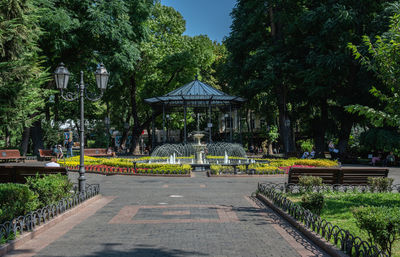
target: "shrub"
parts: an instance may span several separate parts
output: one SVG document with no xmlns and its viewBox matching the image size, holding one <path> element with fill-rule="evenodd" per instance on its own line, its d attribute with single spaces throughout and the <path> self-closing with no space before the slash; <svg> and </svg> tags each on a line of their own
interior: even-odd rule
<svg viewBox="0 0 400 257">
<path fill-rule="evenodd" d="M 40 208 L 57 202 L 63 198 L 69 196 L 73 185 L 69 180 L 68 177 L 60 174 L 51 175 L 40 177 L 37 173 L 36 177 L 27 178 L 27 184 L 31 190 L 39 195 Z"/>
<path fill-rule="evenodd" d="M 34 192 L 30 190 L 28 186 L 23 184 L 17 184 L 7 183 L 5 184 L 0 184 L 0 223 L 3 223 L 19 216 L 24 215 L 28 213 L 37 209 L 39 205 L 38 196 Z"/>
<path fill-rule="evenodd" d="M 321 177 L 311 176 L 300 176 L 299 179 L 299 184 L 303 190 L 304 189 L 307 192 L 311 192 L 314 186 L 321 186 L 323 185 L 322 181 L 323 181 Z"/>
<path fill-rule="evenodd" d="M 301 205 L 303 207 L 318 215 L 320 215 L 321 212 L 324 206 L 324 195 L 321 193 L 311 193 L 303 195 Z"/>
<path fill-rule="evenodd" d="M 375 177 L 368 177 L 368 184 L 370 187 L 371 192 L 376 192 L 374 191 L 382 192 L 386 192 L 390 191 L 392 185 L 394 180 L 393 178 Z"/>
<path fill-rule="evenodd" d="M 381 206 L 380 207 L 374 206 L 369 206 L 365 207 L 361 206 L 353 210 L 353 214 L 356 219 L 357 226 L 361 229 L 367 231 L 369 237 L 369 241 L 376 244 L 384 251 L 391 257 L 392 251 L 392 246 L 394 241 L 398 240 L 400 233 L 400 209 Z"/>
</svg>

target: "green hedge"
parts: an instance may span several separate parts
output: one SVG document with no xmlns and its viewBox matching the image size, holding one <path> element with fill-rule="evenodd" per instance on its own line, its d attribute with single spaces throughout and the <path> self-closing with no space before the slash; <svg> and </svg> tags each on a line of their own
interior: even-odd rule
<svg viewBox="0 0 400 257">
<path fill-rule="evenodd" d="M 19 216 L 24 215 L 28 213 L 37 209 L 40 205 L 37 194 L 29 189 L 28 185 L 7 183 L 5 184 L 0 184 L 0 223 L 3 223 Z"/>
<path fill-rule="evenodd" d="M 38 195 L 39 207 L 43 207 L 51 204 L 55 204 L 63 198 L 70 196 L 73 185 L 69 180 L 67 176 L 59 174 L 44 176 L 40 177 L 37 173 L 36 177 L 27 178 L 27 186 L 34 192 Z"/>
</svg>

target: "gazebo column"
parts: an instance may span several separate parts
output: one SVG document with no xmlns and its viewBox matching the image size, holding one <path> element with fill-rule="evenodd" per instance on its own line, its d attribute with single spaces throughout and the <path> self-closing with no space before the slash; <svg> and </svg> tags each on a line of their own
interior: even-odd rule
<svg viewBox="0 0 400 257">
<path fill-rule="evenodd" d="M 213 142 L 212 141 L 212 110 L 211 103 L 209 103 L 209 122 L 207 126 L 208 127 L 209 135 L 209 143 Z"/>
<path fill-rule="evenodd" d="M 242 139 L 241 123 L 241 115 L 242 113 L 240 109 L 238 109 L 238 127 L 240 142 L 240 144 L 243 144 Z"/>
<path fill-rule="evenodd" d="M 163 122 L 162 124 L 163 128 L 162 132 L 163 130 L 163 143 L 167 142 L 166 141 L 166 137 L 165 124 L 165 105 L 164 103 L 162 107 L 163 109 L 162 108 L 163 114 Z"/>
<path fill-rule="evenodd" d="M 229 115 L 230 115 L 229 119 L 230 135 L 230 143 L 234 142 L 233 141 L 233 131 L 232 124 L 233 126 L 232 122 L 233 118 L 232 120 L 232 105 L 229 105 L 229 109 L 230 113 Z"/>
<path fill-rule="evenodd" d="M 187 141 L 187 116 L 186 118 L 187 114 L 187 109 L 186 102 L 184 102 L 184 142 L 186 145 Z"/>
<path fill-rule="evenodd" d="M 155 116 L 154 114 L 155 112 L 153 108 L 152 115 L 152 151 L 154 150 L 155 144 Z"/>
</svg>

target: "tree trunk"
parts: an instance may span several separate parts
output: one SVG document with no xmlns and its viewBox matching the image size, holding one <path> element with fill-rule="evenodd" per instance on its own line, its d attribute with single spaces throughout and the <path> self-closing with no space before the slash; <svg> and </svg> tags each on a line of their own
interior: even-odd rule
<svg viewBox="0 0 400 257">
<path fill-rule="evenodd" d="M 339 151 L 339 154 L 343 156 L 347 152 L 347 148 L 351 131 L 354 122 L 354 118 L 351 114 L 347 113 L 344 113 L 342 117 L 341 123 L 341 127 L 339 133 L 339 141 L 337 147 Z"/>
<path fill-rule="evenodd" d="M 34 122 L 32 127 L 30 129 L 30 134 L 32 139 L 33 145 L 33 151 L 34 155 L 38 155 L 39 153 L 38 149 L 42 149 L 44 148 L 43 139 L 43 134 L 41 126 L 41 121 L 39 120 L 35 122 Z"/>
<path fill-rule="evenodd" d="M 6 126 L 5 131 L 5 147 L 8 148 L 10 147 L 11 143 L 10 134 L 8 129 Z"/>
<path fill-rule="evenodd" d="M 26 156 L 27 152 L 28 152 L 28 148 L 30 136 L 30 128 L 28 127 L 24 127 L 22 136 L 21 145 L 21 155 Z"/>
<path fill-rule="evenodd" d="M 326 100 L 323 100 L 320 105 L 321 111 L 321 115 L 319 118 L 315 119 L 314 126 L 314 134 L 315 152 L 316 152 L 315 156 L 318 158 L 324 158 L 324 152 L 326 143 L 325 140 L 325 135 L 327 126 L 328 116 L 328 108 Z"/>
<path fill-rule="evenodd" d="M 130 126 L 126 128 L 125 129 L 125 124 L 127 123 L 129 124 L 130 117 L 130 113 L 128 113 L 127 117 L 124 123 L 123 131 L 120 143 L 120 147 L 123 149 L 127 148 L 126 147 L 126 143 L 129 135 Z"/>
<path fill-rule="evenodd" d="M 287 89 L 285 85 L 280 86 L 282 87 L 278 87 L 277 94 L 279 117 L 279 127 L 280 137 L 284 148 L 284 152 L 286 153 L 293 152 L 295 151 L 293 139 L 289 114 L 286 107 L 287 103 Z"/>
</svg>

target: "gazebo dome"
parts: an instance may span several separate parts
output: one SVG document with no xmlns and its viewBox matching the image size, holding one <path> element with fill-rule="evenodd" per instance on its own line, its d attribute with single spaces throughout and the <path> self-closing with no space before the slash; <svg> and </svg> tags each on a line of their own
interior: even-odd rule
<svg viewBox="0 0 400 257">
<path fill-rule="evenodd" d="M 146 102 L 152 105 L 180 106 L 187 105 L 185 106 L 202 107 L 212 106 L 235 105 L 239 105 L 245 101 L 243 98 L 235 96 L 231 96 L 213 87 L 198 80 L 197 75 L 195 80 L 162 96 L 145 99 L 145 103 Z"/>
</svg>

